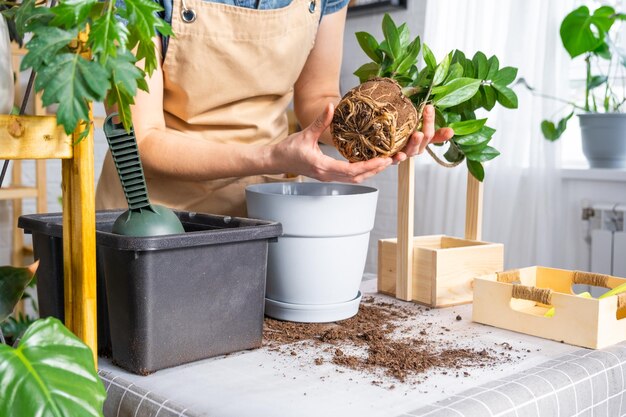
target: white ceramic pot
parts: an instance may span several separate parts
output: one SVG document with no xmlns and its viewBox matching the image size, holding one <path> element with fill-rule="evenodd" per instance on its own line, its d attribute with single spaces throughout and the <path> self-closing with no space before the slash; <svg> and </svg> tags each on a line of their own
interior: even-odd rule
<svg viewBox="0 0 626 417">
<path fill-rule="evenodd" d="M 626 168 L 626 114 L 618 113 L 608 113 L 604 114 L 592 113 L 587 114 L 579 114 L 579 120 L 581 129 L 582 145 L 584 155 L 592 168 Z"/>
<path fill-rule="evenodd" d="M 252 218 L 279 221 L 283 228 L 283 235 L 269 245 L 266 299 L 266 315 L 284 320 L 308 322 L 325 322 L 345 319 L 357 313 L 360 300 L 359 286 L 361 281 L 368 249 L 369 234 L 374 224 L 378 191 L 374 188 L 365 186 L 333 183 L 289 183 L 254 184 L 246 188 L 248 216 Z"/>
<path fill-rule="evenodd" d="M 0 14 L 0 114 L 8 114 L 12 110 L 14 97 L 14 81 L 12 69 L 12 61 L 10 41 L 7 23 L 4 18 Z"/>
</svg>

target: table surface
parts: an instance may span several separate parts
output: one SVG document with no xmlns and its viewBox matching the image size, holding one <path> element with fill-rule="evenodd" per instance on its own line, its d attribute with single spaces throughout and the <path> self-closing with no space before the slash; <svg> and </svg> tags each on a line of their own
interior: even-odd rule
<svg viewBox="0 0 626 417">
<path fill-rule="evenodd" d="M 106 417 L 142 417 L 141 407 L 152 409 L 144 414 L 153 416 L 155 407 L 159 416 L 169 415 L 234 417 L 281 416 L 333 416 L 388 417 L 404 415 L 455 416 L 508 415 L 494 412 L 494 408 L 483 404 L 489 414 L 476 407 L 456 410 L 450 406 L 505 385 L 525 385 L 515 381 L 572 360 L 576 360 L 597 352 L 471 322 L 471 304 L 441 309 L 423 309 L 410 320 L 408 328 L 416 332 L 429 323 L 431 329 L 446 328 L 451 330 L 436 333 L 437 340 L 456 342 L 460 347 L 489 348 L 507 356 L 507 360 L 485 367 L 446 372 L 434 370 L 402 383 L 389 377 L 343 368 L 328 362 L 316 366 L 314 359 L 332 356 L 321 347 L 294 344 L 295 357 L 267 347 L 205 360 L 160 371 L 144 377 L 129 373 L 113 365 L 109 360 L 101 359 L 99 363 L 100 371 L 109 393 L 105 410 Z M 375 294 L 376 280 L 364 281 L 361 289 L 364 294 Z M 406 306 L 415 306 L 376 293 L 375 297 Z M 508 399 L 508 408 L 516 408 L 515 400 Z M 626 367 L 618 357 L 620 375 Z M 570 376 L 568 384 L 575 384 L 577 376 Z M 522 391 L 534 391 L 531 382 Z M 511 350 L 502 348 L 503 341 L 509 343 Z M 552 383 L 550 390 L 563 390 Z M 623 379 L 618 392 L 623 393 Z M 114 395 L 111 386 L 118 391 Z"/>
</svg>

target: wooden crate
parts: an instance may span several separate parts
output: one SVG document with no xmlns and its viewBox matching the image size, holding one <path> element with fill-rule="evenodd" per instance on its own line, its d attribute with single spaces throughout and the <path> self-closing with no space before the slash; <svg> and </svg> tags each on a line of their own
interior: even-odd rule
<svg viewBox="0 0 626 417">
<path fill-rule="evenodd" d="M 419 303 L 433 307 L 443 307 L 472 302 L 472 283 L 474 277 L 503 270 L 503 244 L 493 243 L 463 239 L 441 235 L 432 236 L 418 236 L 413 238 L 412 293 L 412 300 Z M 378 291 L 392 296 L 396 296 L 397 239 L 379 239 L 378 254 Z"/>
<path fill-rule="evenodd" d="M 626 293 L 602 299 L 586 298 L 575 295 L 572 291 L 572 284 L 588 284 L 613 288 L 626 282 L 625 278 L 535 266 L 503 273 L 486 275 L 475 279 L 474 286 L 473 320 L 480 323 L 593 349 L 600 349 L 614 344 L 626 339 Z M 551 307 L 555 308 L 553 317 L 546 317 L 545 314 Z"/>
</svg>

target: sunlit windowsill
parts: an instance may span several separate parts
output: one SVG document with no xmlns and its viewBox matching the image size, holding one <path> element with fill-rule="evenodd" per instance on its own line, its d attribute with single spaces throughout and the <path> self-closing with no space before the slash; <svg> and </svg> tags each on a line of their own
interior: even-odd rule
<svg viewBox="0 0 626 417">
<path fill-rule="evenodd" d="M 612 169 L 590 168 L 586 162 L 565 162 L 561 168 L 561 178 L 565 180 L 575 180 L 598 181 L 626 182 L 626 169 Z"/>
</svg>

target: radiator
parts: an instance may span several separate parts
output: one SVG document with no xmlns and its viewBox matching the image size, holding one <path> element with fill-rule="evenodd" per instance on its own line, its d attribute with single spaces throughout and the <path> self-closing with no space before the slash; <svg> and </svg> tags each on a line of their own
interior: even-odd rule
<svg viewBox="0 0 626 417">
<path fill-rule="evenodd" d="M 589 220 L 591 249 L 590 254 L 590 270 L 594 272 L 612 275 L 622 277 L 626 277 L 626 231 L 624 227 L 624 221 L 626 210 L 626 204 L 616 203 L 596 203 L 583 210 L 583 218 Z"/>
</svg>

